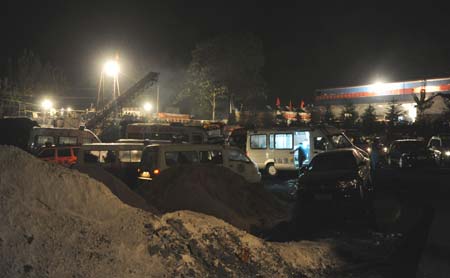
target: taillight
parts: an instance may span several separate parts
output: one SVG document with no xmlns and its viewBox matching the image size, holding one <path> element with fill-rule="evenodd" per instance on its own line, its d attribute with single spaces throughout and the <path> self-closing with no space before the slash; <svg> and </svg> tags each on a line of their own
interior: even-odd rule
<svg viewBox="0 0 450 278">
<path fill-rule="evenodd" d="M 160 173 L 160 170 L 158 169 L 154 169 L 153 172 L 156 176 L 157 175 Z"/>
</svg>

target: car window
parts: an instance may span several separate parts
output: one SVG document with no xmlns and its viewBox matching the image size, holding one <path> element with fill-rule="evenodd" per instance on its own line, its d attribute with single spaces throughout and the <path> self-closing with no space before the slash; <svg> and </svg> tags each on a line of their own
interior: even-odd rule
<svg viewBox="0 0 450 278">
<path fill-rule="evenodd" d="M 430 143 L 430 146 L 433 147 L 437 148 L 440 147 L 440 141 L 437 139 L 432 139 Z"/>
<path fill-rule="evenodd" d="M 290 133 L 286 133 L 284 134 L 275 134 L 275 149 L 292 149 L 293 147 L 293 135 Z"/>
<path fill-rule="evenodd" d="M 320 136 L 318 137 L 314 137 L 314 149 L 317 150 L 321 150 L 325 151 L 326 150 L 326 146 L 327 140 L 325 137 L 320 137 Z"/>
<path fill-rule="evenodd" d="M 270 134 L 269 137 L 269 147 L 270 149 L 274 149 L 274 134 Z"/>
<path fill-rule="evenodd" d="M 267 138 L 266 134 L 261 134 L 257 135 L 251 135 L 250 138 L 250 148 L 253 149 L 266 149 L 267 147 L 266 136 Z"/>
<path fill-rule="evenodd" d="M 43 158 L 50 158 L 55 156 L 55 149 L 46 149 L 42 151 L 38 156 L 38 157 Z"/>
<path fill-rule="evenodd" d="M 241 151 L 237 150 L 230 150 L 229 155 L 229 160 L 231 161 L 235 161 L 250 162 L 249 158 L 243 153 Z"/>
<path fill-rule="evenodd" d="M 35 140 L 38 145 L 43 145 L 47 143 L 55 144 L 54 143 L 54 137 L 52 136 L 48 136 L 41 135 L 37 136 L 36 140 Z"/>
<path fill-rule="evenodd" d="M 328 138 L 336 148 L 348 148 L 353 146 L 353 144 L 342 134 L 335 134 L 337 135 L 332 135 L 328 136 Z"/>
<path fill-rule="evenodd" d="M 142 151 L 138 150 L 128 150 L 124 151 L 119 151 L 119 161 L 122 162 L 140 162 L 141 158 Z"/>
<path fill-rule="evenodd" d="M 58 143 L 61 145 L 76 145 L 77 143 L 77 137 L 70 137 L 66 136 L 63 136 L 59 137 L 59 139 Z"/>
<path fill-rule="evenodd" d="M 70 148 L 63 148 L 61 149 L 57 149 L 57 153 L 58 157 L 70 157 L 71 155 Z"/>
<path fill-rule="evenodd" d="M 152 148 L 146 148 L 143 153 L 142 156 L 141 166 L 142 165 L 149 169 L 153 169 L 157 167 L 157 160 L 158 154 L 157 150 L 156 150 Z"/>
<path fill-rule="evenodd" d="M 108 151 L 84 151 L 84 162 L 89 163 L 105 163 L 111 160 L 111 153 L 109 158 L 108 156 Z"/>
<path fill-rule="evenodd" d="M 310 167 L 312 171 L 320 171 L 341 170 L 345 170 L 356 169 L 357 165 L 356 159 L 352 151 L 347 151 L 343 152 L 339 152 L 325 153 L 320 154 L 313 158 Z"/>
<path fill-rule="evenodd" d="M 199 152 L 200 158 L 200 162 L 203 163 L 219 164 L 223 164 L 223 159 L 222 152 L 218 150 L 212 150 L 210 151 L 201 151 Z"/>
<path fill-rule="evenodd" d="M 180 151 L 176 152 L 165 152 L 165 155 L 166 165 L 170 167 L 179 164 L 190 164 L 199 162 L 198 153 L 195 151 Z"/>
<path fill-rule="evenodd" d="M 400 152 L 405 152 L 416 151 L 424 148 L 425 146 L 423 142 L 419 141 L 402 141 L 404 142 L 399 142 L 398 145 L 397 145 Z"/>
</svg>

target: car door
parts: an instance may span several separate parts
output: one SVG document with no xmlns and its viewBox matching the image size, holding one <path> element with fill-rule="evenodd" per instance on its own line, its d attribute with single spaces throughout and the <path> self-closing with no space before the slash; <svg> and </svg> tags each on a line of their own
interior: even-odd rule
<svg viewBox="0 0 450 278">
<path fill-rule="evenodd" d="M 58 148 L 56 154 L 57 152 L 57 157 L 56 162 L 63 165 L 68 166 L 69 166 L 72 158 L 71 148 L 67 148 Z"/>
<path fill-rule="evenodd" d="M 40 158 L 42 160 L 50 162 L 55 162 L 56 160 L 56 156 L 55 149 L 53 148 L 47 148 L 43 150 L 38 154 L 38 158 Z"/>
<path fill-rule="evenodd" d="M 236 173 L 244 177 L 244 178 L 249 176 L 252 172 L 250 171 L 256 171 L 256 169 L 252 162 L 250 160 L 243 152 L 238 149 L 229 149 L 228 152 L 228 165 L 231 170 Z"/>
</svg>

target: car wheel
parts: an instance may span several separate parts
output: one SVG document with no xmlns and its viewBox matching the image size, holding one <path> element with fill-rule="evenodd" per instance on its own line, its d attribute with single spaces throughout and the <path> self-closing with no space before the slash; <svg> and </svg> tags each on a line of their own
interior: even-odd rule
<svg viewBox="0 0 450 278">
<path fill-rule="evenodd" d="M 274 165 L 273 163 L 269 163 L 266 167 L 266 172 L 269 176 L 273 177 L 277 176 L 278 172 L 278 171 Z"/>
</svg>

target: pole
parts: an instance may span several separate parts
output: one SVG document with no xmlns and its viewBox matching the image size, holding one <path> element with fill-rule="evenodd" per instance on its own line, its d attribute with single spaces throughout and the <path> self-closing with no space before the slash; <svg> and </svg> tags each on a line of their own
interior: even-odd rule
<svg viewBox="0 0 450 278">
<path fill-rule="evenodd" d="M 160 94 L 159 89 L 159 85 L 157 85 L 156 88 L 157 92 L 156 93 L 156 112 L 158 116 L 159 110 L 159 92 Z"/>
<path fill-rule="evenodd" d="M 213 93 L 213 100 L 212 115 L 212 120 L 215 121 L 215 116 L 216 100 L 216 95 L 217 94 Z"/>
</svg>

